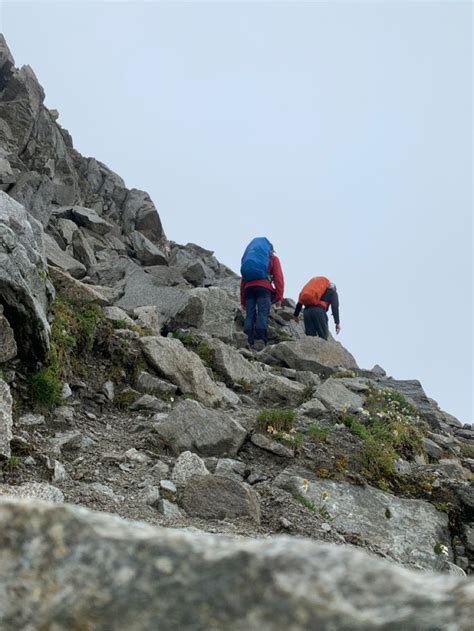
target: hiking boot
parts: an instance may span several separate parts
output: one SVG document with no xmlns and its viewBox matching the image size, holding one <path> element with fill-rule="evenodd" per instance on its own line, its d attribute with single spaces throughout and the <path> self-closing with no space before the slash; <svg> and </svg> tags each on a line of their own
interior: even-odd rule
<svg viewBox="0 0 474 631">
<path fill-rule="evenodd" d="M 266 345 L 264 341 L 260 339 L 255 341 L 253 347 L 256 352 L 259 352 L 263 350 L 264 349 Z"/>
</svg>

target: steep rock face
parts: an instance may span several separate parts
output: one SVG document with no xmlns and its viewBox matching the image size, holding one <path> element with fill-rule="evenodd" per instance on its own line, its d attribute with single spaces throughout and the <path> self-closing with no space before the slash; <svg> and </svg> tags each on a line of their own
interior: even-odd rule
<svg viewBox="0 0 474 631">
<path fill-rule="evenodd" d="M 125 236 L 136 230 L 142 232 L 144 236 L 155 241 L 164 240 L 164 234 L 157 211 L 146 192 L 126 188 L 122 179 L 103 164 L 92 158 L 83 158 L 73 147 L 70 135 L 56 123 L 57 114 L 44 106 L 44 92 L 33 71 L 28 65 L 16 70 L 12 56 L 2 35 L 0 42 L 0 57 L 3 61 L 0 71 L 0 129 L 1 187 L 22 204 L 46 227 L 55 208 L 68 205 L 85 207 L 94 211 L 104 220 L 117 224 Z"/>
<path fill-rule="evenodd" d="M 239 540 L 156 528 L 73 507 L 10 500 L 0 502 L 0 551 L 2 558 L 0 569 L 0 625 L 4 628 L 93 628 L 99 631 L 133 629 L 137 631 L 155 629 L 172 630 L 239 629 L 275 631 L 285 628 L 293 631 L 343 629 L 366 631 L 370 629 L 403 629 L 407 631 L 428 631 L 434 629 L 469 631 L 474 613 L 472 583 L 463 578 L 421 574 L 392 565 L 351 547 L 327 545 L 281 537 L 263 540 Z"/>
<path fill-rule="evenodd" d="M 0 303 L 3 307 L 3 313 L 14 332 L 17 346 L 23 356 L 30 352 L 39 357 L 43 357 L 49 346 L 49 326 L 47 315 L 54 291 L 47 274 L 47 266 L 44 256 L 43 235 L 41 227 L 38 223 L 24 208 L 5 193 L 0 190 Z"/>
</svg>

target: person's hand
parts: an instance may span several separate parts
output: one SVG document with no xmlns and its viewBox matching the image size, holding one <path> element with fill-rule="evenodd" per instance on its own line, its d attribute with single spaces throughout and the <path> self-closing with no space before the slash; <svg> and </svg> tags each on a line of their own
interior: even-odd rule
<svg viewBox="0 0 474 631">
<path fill-rule="evenodd" d="M 341 328 L 340 324 L 337 324 L 335 328 L 337 336 L 340 332 L 341 330 Z"/>
<path fill-rule="evenodd" d="M 300 319 L 300 318 L 299 314 L 298 316 L 293 316 L 294 319 L 296 323 L 299 323 Z"/>
<path fill-rule="evenodd" d="M 277 308 L 281 307 L 281 301 L 278 301 L 274 303 L 274 307 Z"/>
</svg>

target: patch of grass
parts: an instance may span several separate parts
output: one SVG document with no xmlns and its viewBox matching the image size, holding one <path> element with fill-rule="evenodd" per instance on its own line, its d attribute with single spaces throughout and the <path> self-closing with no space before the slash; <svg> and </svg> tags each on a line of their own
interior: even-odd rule
<svg viewBox="0 0 474 631">
<path fill-rule="evenodd" d="M 371 389 L 366 398 L 365 407 L 361 412 L 361 417 L 351 414 L 346 414 L 342 416 L 341 420 L 352 433 L 362 439 L 365 443 L 361 458 L 362 472 L 367 479 L 384 490 L 391 490 L 396 477 L 395 462 L 398 458 L 411 459 L 417 454 L 423 453 L 423 434 L 419 428 L 420 420 L 416 410 L 398 392 L 388 389 Z"/>
<path fill-rule="evenodd" d="M 73 373 L 83 354 L 90 353 L 94 344 L 98 323 L 103 317 L 101 309 L 98 304 L 91 304 L 81 307 L 72 304 L 57 296 L 52 308 L 53 320 L 51 328 L 50 348 L 43 368 L 32 377 L 30 385 L 30 396 L 33 402 L 45 407 L 51 408 L 59 403 L 63 380 L 65 380 Z"/>
<path fill-rule="evenodd" d="M 21 464 L 21 459 L 17 456 L 13 455 L 3 463 L 3 466 L 6 471 L 11 472 L 15 469 Z"/>
<path fill-rule="evenodd" d="M 439 503 L 434 503 L 435 508 L 440 512 L 449 513 L 450 509 L 450 505 L 446 502 L 437 502 Z"/>
<path fill-rule="evenodd" d="M 330 434 L 330 430 L 328 428 L 324 428 L 315 423 L 308 428 L 307 432 L 310 439 L 315 442 L 321 442 L 326 443 Z"/>
<path fill-rule="evenodd" d="M 141 394 L 138 392 L 130 388 L 126 388 L 116 395 L 115 400 L 115 404 L 121 409 L 125 409 L 127 408 L 140 398 Z"/>
<path fill-rule="evenodd" d="M 198 355 L 205 365 L 212 367 L 213 355 L 212 349 L 209 346 L 205 339 L 195 336 L 188 332 L 174 331 L 172 336 L 174 337 L 182 342 L 184 346 Z"/>
<path fill-rule="evenodd" d="M 268 408 L 260 410 L 257 416 L 257 426 L 265 431 L 271 426 L 277 431 L 287 432 L 292 429 L 296 418 L 296 411 L 292 409 L 288 409 L 282 408 L 278 409 Z"/>
<path fill-rule="evenodd" d="M 302 393 L 301 398 L 301 403 L 304 403 L 312 399 L 315 387 L 312 385 L 306 385 L 305 388 Z"/>
<path fill-rule="evenodd" d="M 59 405 L 61 401 L 62 382 L 59 378 L 56 370 L 52 367 L 42 369 L 31 378 L 30 387 L 30 395 L 33 401 L 41 406 L 48 408 L 53 408 Z"/>
<path fill-rule="evenodd" d="M 316 507 L 314 503 L 306 497 L 303 495 L 298 494 L 294 495 L 294 498 L 309 510 L 312 512 L 316 512 Z"/>
<path fill-rule="evenodd" d="M 354 371 L 350 370 L 340 370 L 331 375 L 332 378 L 352 378 L 356 377 L 356 373 Z"/>
<path fill-rule="evenodd" d="M 182 399 L 191 400 L 195 400 L 195 398 L 196 398 L 194 394 L 189 392 L 184 392 L 186 393 L 182 393 L 181 397 Z"/>
<path fill-rule="evenodd" d="M 243 390 L 243 391 L 248 393 L 253 391 L 253 384 L 249 381 L 245 379 L 240 379 L 235 381 L 235 383 L 241 386 Z"/>
</svg>

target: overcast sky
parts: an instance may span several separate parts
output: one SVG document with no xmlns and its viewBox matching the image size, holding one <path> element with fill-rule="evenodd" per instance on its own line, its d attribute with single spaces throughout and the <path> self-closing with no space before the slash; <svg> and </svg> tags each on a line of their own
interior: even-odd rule
<svg viewBox="0 0 474 631">
<path fill-rule="evenodd" d="M 71 132 L 77 149 L 106 163 L 124 178 L 128 186 L 147 190 L 155 201 L 169 238 L 180 243 L 194 242 L 214 250 L 219 259 L 237 271 L 243 249 L 251 237 L 265 235 L 272 240 L 283 263 L 287 296 L 295 299 L 302 285 L 313 275 L 326 274 L 339 286 L 342 332 L 339 339 L 365 368 L 379 362 L 393 377 L 421 379 L 427 393 L 463 421 L 472 421 L 473 344 L 472 151 L 472 7 L 470 2 L 287 2 L 25 2 L 1 1 L 1 27 L 18 65 L 31 64 L 47 93 L 47 106 L 60 110 L 59 122 Z"/>
</svg>

